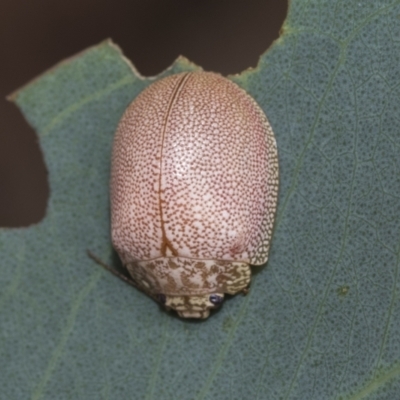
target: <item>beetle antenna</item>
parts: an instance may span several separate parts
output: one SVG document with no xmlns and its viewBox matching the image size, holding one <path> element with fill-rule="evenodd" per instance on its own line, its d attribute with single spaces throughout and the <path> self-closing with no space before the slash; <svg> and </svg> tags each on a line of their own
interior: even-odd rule
<svg viewBox="0 0 400 400">
<path fill-rule="evenodd" d="M 128 284 L 136 288 L 141 289 L 136 283 L 135 281 L 126 276 L 119 272 L 114 268 L 108 265 L 95 255 L 89 250 L 87 250 L 87 255 L 94 261 L 99 265 Z"/>
</svg>

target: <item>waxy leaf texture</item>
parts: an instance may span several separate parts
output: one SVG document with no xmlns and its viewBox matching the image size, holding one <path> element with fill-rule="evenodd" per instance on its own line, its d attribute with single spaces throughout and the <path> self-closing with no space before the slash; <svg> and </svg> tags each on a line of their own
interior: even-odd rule
<svg viewBox="0 0 400 400">
<path fill-rule="evenodd" d="M 106 262 L 121 267 L 110 245 L 108 192 L 111 146 L 115 128 L 126 106 L 154 80 L 140 77 L 113 43 L 106 41 L 53 68 L 12 96 L 37 133 L 49 173 L 50 193 L 46 216 L 39 224 L 19 229 L 0 229 L 0 353 L 3 369 L 0 375 L 1 397 L 12 399 L 301 399 L 397 399 L 400 392 L 400 284 L 399 280 L 400 228 L 400 1 L 367 0 L 361 1 L 293 0 L 280 39 L 261 57 L 258 67 L 231 78 L 255 98 L 267 115 L 277 139 L 280 170 L 280 186 L 277 215 L 269 262 L 254 273 L 250 294 L 229 299 L 221 310 L 203 322 L 182 320 L 162 310 L 146 296 L 110 275 L 85 255 L 88 248 Z M 181 57 L 164 75 L 198 68 Z"/>
</svg>

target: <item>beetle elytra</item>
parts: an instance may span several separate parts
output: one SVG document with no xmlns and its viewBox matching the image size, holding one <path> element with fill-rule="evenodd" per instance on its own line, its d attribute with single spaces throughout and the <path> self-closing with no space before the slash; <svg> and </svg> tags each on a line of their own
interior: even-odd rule
<svg viewBox="0 0 400 400">
<path fill-rule="evenodd" d="M 261 265 L 267 261 L 276 208 L 278 189 L 278 161 L 276 141 L 266 116 L 254 100 L 239 86 L 218 74 L 206 72 L 186 72 L 167 77 L 155 82 L 143 91 L 129 106 L 123 115 L 114 138 L 111 173 L 111 220 L 113 245 L 130 274 L 135 285 L 162 304 L 177 311 L 182 318 L 207 318 L 211 309 L 221 305 L 225 293 L 234 294 L 247 289 L 251 276 L 250 265 Z"/>
</svg>

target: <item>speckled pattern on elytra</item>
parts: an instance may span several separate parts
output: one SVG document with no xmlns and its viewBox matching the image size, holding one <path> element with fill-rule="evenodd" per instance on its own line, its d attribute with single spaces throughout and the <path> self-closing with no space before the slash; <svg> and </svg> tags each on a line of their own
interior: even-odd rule
<svg viewBox="0 0 400 400">
<path fill-rule="evenodd" d="M 249 264 L 260 265 L 267 261 L 269 247 L 275 213 L 278 187 L 278 164 L 276 142 L 266 116 L 251 97 L 234 83 L 214 73 L 192 72 L 173 75 L 153 83 L 134 100 L 123 115 L 115 136 L 112 160 L 111 195 L 113 244 L 137 285 L 151 296 L 163 299 L 162 303 L 177 310 L 180 316 L 206 318 L 214 305 L 209 298 L 213 293 L 223 298 L 224 293 L 234 294 L 248 287 L 251 274 Z M 204 301 L 189 302 L 190 296 L 203 297 Z"/>
</svg>

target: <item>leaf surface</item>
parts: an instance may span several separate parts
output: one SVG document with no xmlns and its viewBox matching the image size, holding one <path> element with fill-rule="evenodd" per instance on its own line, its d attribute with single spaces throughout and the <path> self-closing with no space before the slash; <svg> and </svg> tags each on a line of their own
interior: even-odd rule
<svg viewBox="0 0 400 400">
<path fill-rule="evenodd" d="M 368 0 L 361 1 L 293 0 L 280 39 L 261 57 L 258 67 L 232 78 L 255 98 L 267 114 L 277 139 L 281 175 L 277 218 L 269 262 L 253 276 L 250 294 L 229 299 L 219 312 L 202 322 L 182 320 L 161 310 L 154 302 L 101 269 L 85 255 L 88 248 L 110 264 L 118 264 L 110 244 L 108 186 L 111 145 L 116 125 L 127 105 L 153 80 L 140 77 L 113 43 L 104 42 L 55 67 L 12 96 L 37 132 L 48 170 L 51 192 L 45 219 L 41 223 L 23 229 L 0 229 L 0 353 L 3 367 L 0 382 L 4 398 L 17 399 L 217 399 L 396 399 L 400 390 L 400 298 L 399 294 L 400 184 L 400 2 Z M 182 57 L 161 76 L 196 68 Z"/>
</svg>

